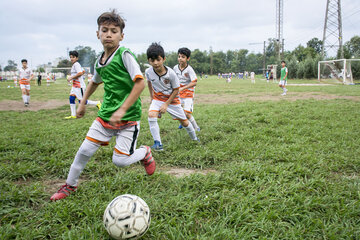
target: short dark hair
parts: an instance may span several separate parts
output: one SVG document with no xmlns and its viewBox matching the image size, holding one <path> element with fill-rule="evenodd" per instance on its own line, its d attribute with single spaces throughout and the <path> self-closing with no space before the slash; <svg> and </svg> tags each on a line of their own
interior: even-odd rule
<svg viewBox="0 0 360 240">
<path fill-rule="evenodd" d="M 285 64 L 287 63 L 283 60 L 282 59 L 281 63 L 285 63 Z"/>
<path fill-rule="evenodd" d="M 69 57 L 70 56 L 78 57 L 79 56 L 78 52 L 74 50 L 75 51 L 70 51 L 69 53 Z"/>
<path fill-rule="evenodd" d="M 120 27 L 121 32 L 123 32 L 123 30 L 125 27 L 125 20 L 119 15 L 115 9 L 113 9 L 109 12 L 105 12 L 100 15 L 97 20 L 98 27 L 99 29 L 101 25 L 106 24 L 113 24 L 116 26 Z"/>
<path fill-rule="evenodd" d="M 178 51 L 178 54 L 182 54 L 186 56 L 188 58 L 190 58 L 191 52 L 191 50 L 185 47 L 182 47 L 184 48 L 180 48 Z"/>
<path fill-rule="evenodd" d="M 22 58 L 21 63 L 26 62 L 27 64 L 27 59 L 23 59 Z"/>
<path fill-rule="evenodd" d="M 153 42 L 148 48 L 146 54 L 147 52 L 147 59 L 151 59 L 155 60 L 156 59 L 160 56 L 160 57 L 165 58 L 165 53 L 163 48 L 159 43 Z"/>
</svg>

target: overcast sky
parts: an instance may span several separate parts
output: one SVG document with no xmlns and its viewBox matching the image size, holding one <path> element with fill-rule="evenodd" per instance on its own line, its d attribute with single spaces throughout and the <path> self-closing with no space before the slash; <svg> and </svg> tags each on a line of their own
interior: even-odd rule
<svg viewBox="0 0 360 240">
<path fill-rule="evenodd" d="M 128 1 L 120 0 L 64 0 L 60 1 L 48 0 L 0 0 L 0 65 L 4 67 L 9 59 L 15 60 L 19 66 L 21 58 L 27 58 L 31 67 L 35 67 L 40 64 L 51 62 L 58 57 L 67 57 L 67 49 L 72 49 L 79 45 L 90 46 L 98 52 L 102 50 L 102 46 L 96 36 L 97 25 L 96 20 L 101 13 L 115 7 L 126 20 L 125 37 L 121 44 L 129 48 L 136 53 L 144 53 L 151 42 L 161 42 L 166 51 L 176 51 L 180 47 L 186 46 L 192 49 L 208 50 L 211 45 L 214 51 L 223 50 L 248 49 L 252 52 L 262 52 L 263 45 L 249 45 L 249 43 L 260 43 L 275 36 L 276 0 L 184 0 L 180 1 L 162 0 L 132 0 Z M 326 0 L 284 0 L 284 28 L 285 50 L 292 50 L 300 44 L 304 44 L 314 36 L 322 40 Z M 344 43 L 355 35 L 360 35 L 360 0 L 342 0 L 343 29 Z"/>
</svg>

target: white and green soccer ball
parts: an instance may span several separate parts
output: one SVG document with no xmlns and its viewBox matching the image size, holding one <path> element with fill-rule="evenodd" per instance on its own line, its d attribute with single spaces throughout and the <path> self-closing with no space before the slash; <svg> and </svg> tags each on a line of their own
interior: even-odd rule
<svg viewBox="0 0 360 240">
<path fill-rule="evenodd" d="M 148 206 L 144 200 L 137 196 L 129 194 L 124 194 L 126 195 L 121 195 L 112 200 L 108 205 L 104 213 L 103 220 L 104 225 L 107 231 L 113 239 L 136 239 L 142 237 L 148 229 L 150 225 L 151 218 L 150 217 L 150 210 Z"/>
</svg>

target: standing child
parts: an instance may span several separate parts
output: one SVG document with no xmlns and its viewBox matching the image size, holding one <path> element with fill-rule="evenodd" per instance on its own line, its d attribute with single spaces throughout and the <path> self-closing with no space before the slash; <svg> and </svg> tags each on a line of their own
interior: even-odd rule
<svg viewBox="0 0 360 240">
<path fill-rule="evenodd" d="M 76 191 L 79 177 L 85 166 L 91 157 L 97 150 L 101 146 L 108 145 L 111 138 L 116 136 L 116 143 L 112 158 L 113 162 L 116 166 L 123 167 L 134 163 L 140 161 L 142 162 L 148 175 L 152 175 L 155 170 L 155 163 L 149 146 L 142 146 L 136 150 L 136 145 L 140 127 L 141 109 L 141 104 L 140 95 L 145 86 L 143 77 L 139 65 L 136 60 L 133 53 L 127 48 L 118 46 L 124 37 L 123 30 L 125 26 L 124 20 L 113 10 L 110 12 L 106 12 L 99 16 L 97 20 L 98 26 L 97 36 L 100 40 L 105 50 L 95 63 L 95 72 L 93 80 L 89 85 L 78 108 L 77 117 L 83 117 L 85 113 L 85 102 L 97 88 L 99 84 L 104 83 L 104 101 L 96 119 L 93 123 L 88 132 L 86 138 L 79 149 L 72 164 L 65 184 L 50 199 L 55 201 L 65 198 L 70 194 Z"/>
<path fill-rule="evenodd" d="M 178 49 L 178 64 L 173 68 L 180 82 L 180 87 L 179 92 L 181 104 L 182 104 L 187 118 L 190 122 L 195 130 L 200 131 L 200 127 L 197 124 L 192 114 L 193 110 L 194 98 L 195 87 L 197 84 L 197 77 L 194 70 L 188 63 L 190 59 L 191 51 L 186 47 Z M 181 130 L 182 125 L 178 126 Z"/>
<path fill-rule="evenodd" d="M 255 84 L 255 73 L 253 72 L 250 73 L 251 78 L 251 82 Z"/>
<path fill-rule="evenodd" d="M 76 51 L 71 51 L 69 52 L 70 60 L 73 64 L 71 70 L 71 75 L 68 79 L 69 82 L 72 81 L 72 87 L 70 93 L 69 99 L 70 105 L 71 115 L 67 117 L 64 118 L 66 119 L 75 119 L 76 117 L 76 101 L 75 103 L 76 97 L 80 103 L 83 98 L 83 95 L 86 89 L 86 85 L 83 79 L 84 70 L 83 69 L 78 61 L 78 52 Z M 100 101 L 97 101 L 87 100 L 85 104 L 97 106 L 99 110 L 101 106 L 101 105 Z"/>
<path fill-rule="evenodd" d="M 17 81 L 17 77 L 15 74 L 13 77 L 14 85 L 15 89 L 16 88 L 18 84 Z"/>
<path fill-rule="evenodd" d="M 192 124 L 187 119 L 184 111 L 180 104 L 180 100 L 178 95 L 180 86 L 179 80 L 175 72 L 171 68 L 164 66 L 165 56 L 164 49 L 158 43 L 152 43 L 147 50 L 147 57 L 151 66 L 145 72 L 148 83 L 149 90 L 152 101 L 148 113 L 148 119 L 151 133 L 153 137 L 154 141 L 153 149 L 157 151 L 162 151 L 163 147 L 160 136 L 160 129 L 157 120 L 162 116 L 160 115 L 167 112 L 172 116 L 174 120 L 179 120 L 182 126 L 186 129 L 192 140 L 199 141 Z"/>
<path fill-rule="evenodd" d="M 50 86 L 50 74 L 48 72 L 47 76 L 47 80 L 46 83 L 47 81 L 47 86 Z"/>
<path fill-rule="evenodd" d="M 281 69 L 281 76 L 280 78 L 279 87 L 283 89 L 283 93 L 280 95 L 286 95 L 288 90 L 286 88 L 287 83 L 288 69 L 286 66 L 286 62 L 284 61 L 282 61 L 281 64 L 282 68 Z"/>
<path fill-rule="evenodd" d="M 22 59 L 21 61 L 22 65 L 22 68 L 20 68 L 19 73 L 19 79 L 20 88 L 22 92 L 22 96 L 24 103 L 25 107 L 29 106 L 30 94 L 30 82 L 34 76 L 32 71 L 27 65 L 27 61 L 26 59 Z"/>
</svg>

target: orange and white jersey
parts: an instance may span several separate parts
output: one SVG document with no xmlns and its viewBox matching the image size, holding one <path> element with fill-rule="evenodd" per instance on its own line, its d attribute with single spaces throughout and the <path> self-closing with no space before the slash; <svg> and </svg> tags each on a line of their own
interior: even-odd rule
<svg viewBox="0 0 360 240">
<path fill-rule="evenodd" d="M 192 82 L 197 82 L 197 77 L 194 70 L 193 69 L 190 65 L 187 65 L 182 71 L 180 68 L 179 64 L 178 64 L 173 68 L 176 74 L 179 79 L 180 83 L 180 87 L 186 86 Z M 193 87 L 184 90 L 180 92 L 180 98 L 193 98 L 194 96 L 195 87 Z"/>
<path fill-rule="evenodd" d="M 47 82 L 50 82 L 50 77 L 51 76 L 47 75 Z"/>
<path fill-rule="evenodd" d="M 74 76 L 81 72 L 82 73 L 84 73 L 84 69 L 81 66 L 79 62 L 75 62 L 72 66 L 71 71 L 71 76 Z M 83 75 L 77 78 L 78 79 L 73 79 L 73 87 L 78 88 L 85 88 L 86 86 L 85 81 L 84 83 Z"/>
<path fill-rule="evenodd" d="M 23 85 L 30 85 L 30 78 L 32 74 L 33 76 L 33 72 L 32 71 L 28 66 L 25 70 L 22 66 L 22 68 L 20 68 L 19 73 L 19 79 L 20 79 L 19 83 Z"/>
<path fill-rule="evenodd" d="M 145 72 L 145 75 L 148 82 L 151 82 L 153 91 L 153 99 L 165 102 L 168 100 L 173 91 L 180 88 L 180 83 L 178 78 L 175 72 L 170 68 L 166 66 L 165 65 L 166 73 L 160 76 L 154 71 L 153 67 L 149 67 Z M 176 96 L 174 100 L 170 103 L 173 104 L 180 104 L 180 101 L 179 96 Z"/>
</svg>

